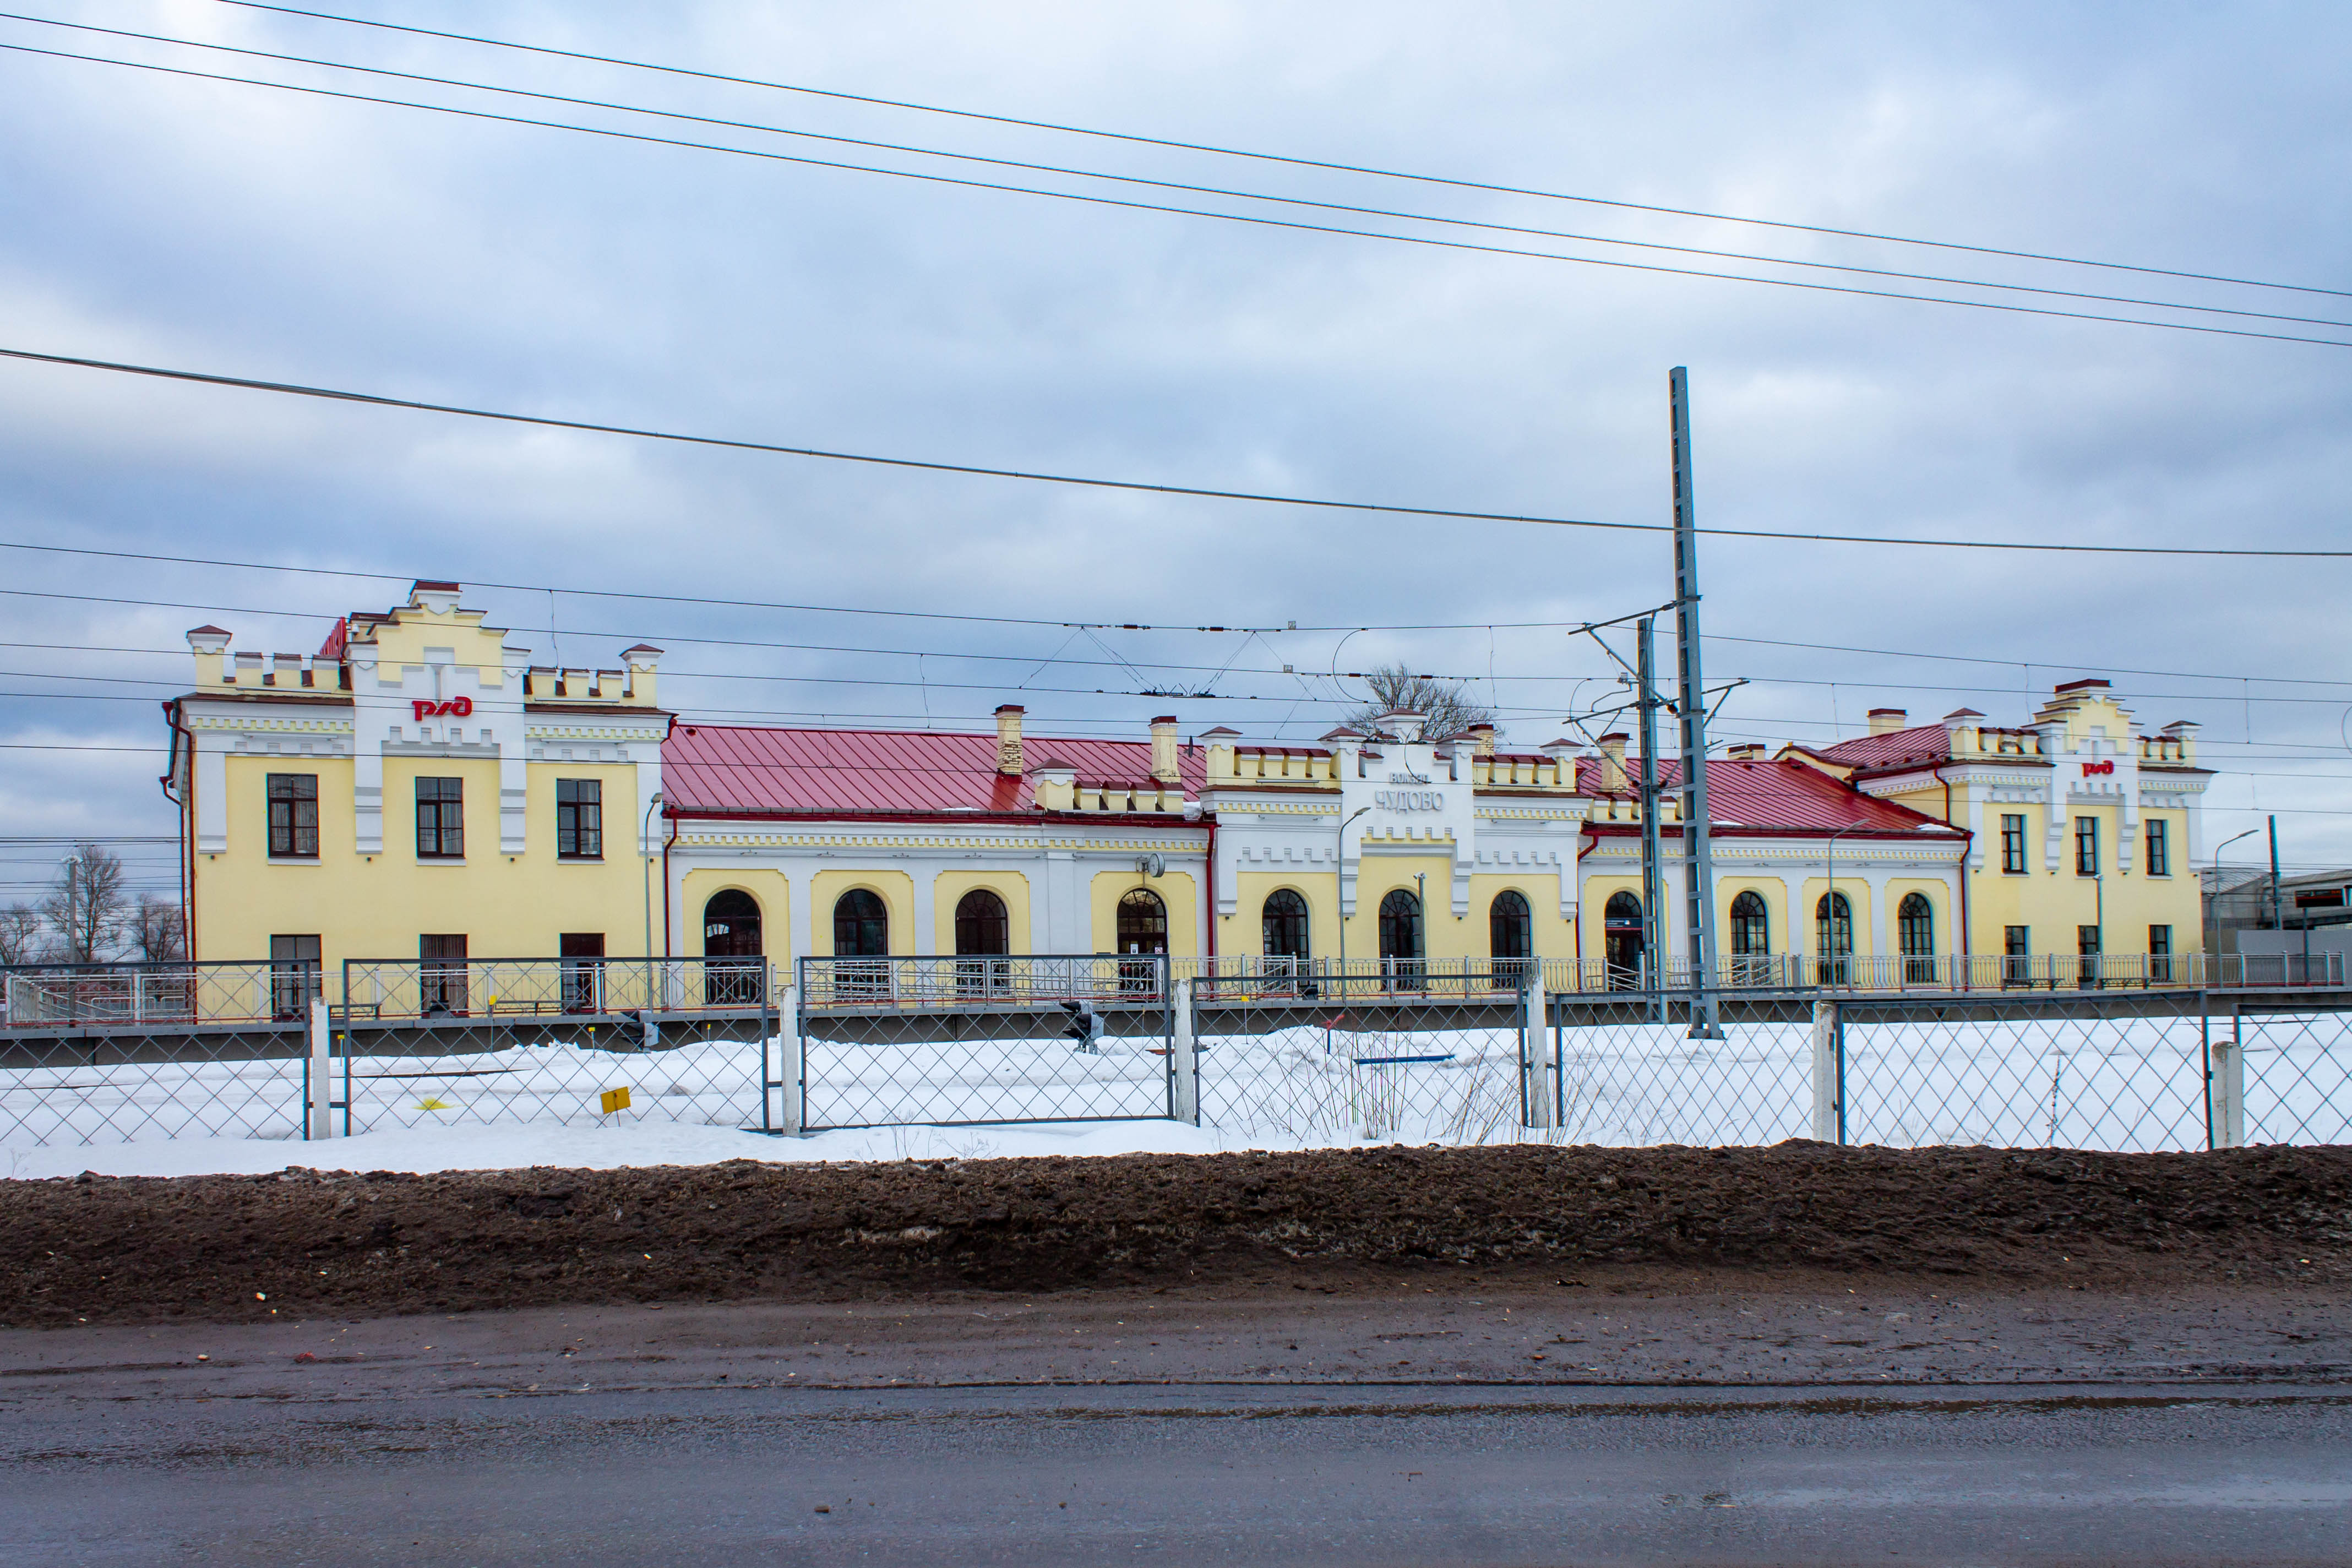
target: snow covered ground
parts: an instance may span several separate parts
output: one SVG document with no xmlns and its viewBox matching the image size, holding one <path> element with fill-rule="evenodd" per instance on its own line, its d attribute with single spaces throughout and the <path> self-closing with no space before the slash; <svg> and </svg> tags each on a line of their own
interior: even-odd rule
<svg viewBox="0 0 2352 1568">
<path fill-rule="evenodd" d="M 1720 1041 L 1691 1041 L 1678 1026 L 1621 1023 L 1561 1031 L 1557 1129 L 1523 1129 L 1517 1037 L 1513 1030 L 1362 1031 L 1309 1026 L 1202 1040 L 1199 1128 L 1167 1120 L 1168 1058 L 1149 1040 L 1106 1040 L 1092 1053 L 1058 1039 L 807 1045 L 808 1121 L 844 1129 L 787 1141 L 741 1130 L 761 1121 L 761 1046 L 709 1041 L 646 1054 L 541 1044 L 461 1058 L 354 1058 L 331 1086 L 358 1137 L 302 1143 L 303 1062 L 282 1060 L 90 1066 L 0 1072 L 0 1174 L 154 1174 L 274 1171 L 290 1163 L 391 1170 L 708 1163 L 726 1159 L 853 1160 L 1334 1147 L 1373 1141 L 1453 1144 L 1532 1141 L 1621 1146 L 1765 1144 L 1814 1133 L 1813 1044 L 1806 1023 L 1739 1024 Z M 2198 1018 L 1947 1021 L 1924 1018 L 1848 1026 L 1845 1037 L 1846 1135 L 1853 1143 L 2048 1146 L 2133 1151 L 2205 1148 L 2204 1045 Z M 2248 1142 L 2352 1141 L 2352 1014 L 2246 1019 L 2244 1131 Z M 629 1108 L 605 1115 L 599 1097 L 625 1087 Z M 768 1042 L 770 1075 L 782 1072 L 783 1042 Z"/>
</svg>

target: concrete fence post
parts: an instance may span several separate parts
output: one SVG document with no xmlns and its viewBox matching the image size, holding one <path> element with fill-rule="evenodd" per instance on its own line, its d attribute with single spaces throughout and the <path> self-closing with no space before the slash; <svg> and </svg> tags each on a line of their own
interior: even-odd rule
<svg viewBox="0 0 2352 1568">
<path fill-rule="evenodd" d="M 805 1052 L 797 986 L 787 984 L 777 992 L 778 1062 L 776 1092 L 781 1101 L 778 1110 L 778 1129 L 784 1136 L 797 1137 L 805 1136 Z"/>
<path fill-rule="evenodd" d="M 2236 1148 L 2244 1146 L 2243 1072 L 2242 1016 L 2232 1009 L 2230 1037 L 2210 1041 L 2210 1112 L 2213 1147 Z"/>
<path fill-rule="evenodd" d="M 306 1066 L 306 1139 L 323 1140 L 335 1136 L 332 1117 L 332 1033 L 331 1006 L 323 995 L 315 995 L 310 999 L 308 1015 Z"/>
<path fill-rule="evenodd" d="M 1554 1126 L 1554 1092 L 1549 1053 L 1545 1049 L 1546 1027 L 1546 995 L 1540 985 L 1528 985 L 1520 992 L 1522 1005 L 1519 1047 L 1522 1083 L 1525 1090 L 1525 1127 L 1534 1130 L 1549 1130 Z"/>
<path fill-rule="evenodd" d="M 1201 1119 L 1198 1090 L 1198 1057 L 1195 1012 L 1195 980 L 1189 977 L 1173 981 L 1171 994 L 1172 1015 L 1170 1037 L 1171 1113 L 1172 1120 L 1198 1126 Z"/>
<path fill-rule="evenodd" d="M 1820 1142 L 1843 1143 L 1843 1054 L 1838 1020 L 1838 1003 L 1829 999 L 1815 999 L 1812 1009 L 1812 1136 Z"/>
</svg>

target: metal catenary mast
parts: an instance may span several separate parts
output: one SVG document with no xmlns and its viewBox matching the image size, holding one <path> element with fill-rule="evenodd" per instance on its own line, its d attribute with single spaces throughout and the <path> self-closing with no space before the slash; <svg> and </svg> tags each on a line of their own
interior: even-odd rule
<svg viewBox="0 0 2352 1568">
<path fill-rule="evenodd" d="M 1640 749 L 1638 782 L 1642 831 L 1643 894 L 1643 938 L 1641 985 L 1649 994 L 1649 1008 L 1653 1022 L 1665 1021 L 1664 989 L 1668 976 L 1663 939 L 1666 927 L 1662 915 L 1662 878 L 1657 758 L 1656 711 L 1663 704 L 1656 693 L 1654 619 L 1646 614 L 1637 620 L 1636 674 Z"/>
<path fill-rule="evenodd" d="M 1706 690 L 1703 679 L 1687 374 L 1685 367 L 1675 367 L 1669 377 L 1676 591 L 1675 595 L 1682 785 L 1681 827 L 1684 838 L 1687 943 L 1691 960 L 1690 1037 L 1696 1038 L 1721 1038 L 1715 997 L 1715 915 L 1706 772 Z"/>
</svg>

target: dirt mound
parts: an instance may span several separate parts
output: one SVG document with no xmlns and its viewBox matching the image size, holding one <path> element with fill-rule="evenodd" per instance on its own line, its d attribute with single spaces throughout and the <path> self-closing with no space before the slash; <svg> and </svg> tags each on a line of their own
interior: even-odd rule
<svg viewBox="0 0 2352 1568">
<path fill-rule="evenodd" d="M 1580 1264 L 1959 1274 L 2121 1287 L 2231 1277 L 2333 1281 L 2352 1273 L 2352 1148 L 2139 1155 L 1983 1150 L 1885 1151 L 1793 1142 L 1765 1150 L 1417 1149 L 857 1164 L 357 1174 L 298 1170 L 266 1177 L 107 1178 L 0 1183 L 0 1327 L 190 1317 L 229 1321 L 607 1301 L 1236 1283 L 1270 1279 L 1391 1289 L 1400 1277 L 1457 1269 L 1557 1272 Z"/>
</svg>

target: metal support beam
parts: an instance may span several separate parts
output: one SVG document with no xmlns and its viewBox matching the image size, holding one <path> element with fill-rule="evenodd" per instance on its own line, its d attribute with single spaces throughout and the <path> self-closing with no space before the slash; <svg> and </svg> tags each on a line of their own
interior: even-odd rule
<svg viewBox="0 0 2352 1568">
<path fill-rule="evenodd" d="M 1656 767 L 1656 711 L 1660 704 L 1655 687 L 1654 618 L 1646 615 L 1637 621 L 1637 671 L 1640 748 L 1639 790 L 1642 824 L 1643 967 L 1649 972 L 1641 977 L 1643 989 L 1650 994 L 1651 1022 L 1664 1022 L 1667 1016 L 1663 993 L 1667 976 L 1664 936 L 1659 793 Z"/>
<path fill-rule="evenodd" d="M 1691 965 L 1692 999 L 1688 1032 L 1693 1038 L 1722 1038 L 1715 1000 L 1715 918 L 1706 768 L 1706 696 L 1703 678 L 1689 409 L 1686 369 L 1677 366 L 1670 372 L 1671 431 L 1675 567 L 1678 700 L 1682 764 L 1682 827 L 1686 889 L 1686 930 Z"/>
</svg>

